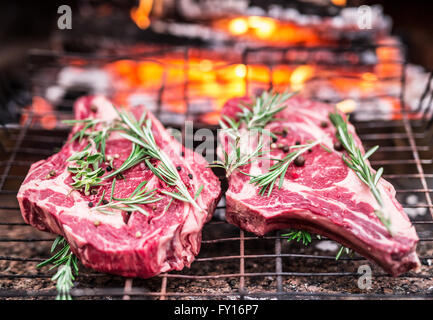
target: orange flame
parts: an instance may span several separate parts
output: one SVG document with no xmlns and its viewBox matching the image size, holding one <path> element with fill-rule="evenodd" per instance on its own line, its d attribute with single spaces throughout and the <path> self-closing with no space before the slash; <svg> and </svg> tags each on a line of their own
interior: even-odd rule
<svg viewBox="0 0 433 320">
<path fill-rule="evenodd" d="M 336 104 L 336 108 L 340 111 L 344 113 L 350 113 L 356 110 L 357 106 L 357 102 L 351 99 L 346 99 Z"/>
<path fill-rule="evenodd" d="M 32 124 L 39 123 L 44 129 L 51 130 L 55 128 L 57 123 L 57 118 L 54 112 L 53 106 L 45 99 L 39 96 L 34 96 L 32 99 L 32 104 L 24 108 L 23 114 L 20 120 L 22 125 L 27 122 L 30 114 L 32 114 Z"/>
<path fill-rule="evenodd" d="M 331 0 L 332 3 L 337 6 L 346 6 L 346 2 L 348 1 L 345 0 Z"/>
<path fill-rule="evenodd" d="M 298 26 L 291 23 L 282 21 L 268 17 L 256 16 L 251 16 L 247 17 L 225 18 L 214 22 L 214 27 L 217 29 L 224 30 L 232 35 L 266 42 L 276 46 L 304 42 L 311 44 L 316 44 L 320 42 L 317 32 L 312 28 L 308 26 Z"/>
<path fill-rule="evenodd" d="M 140 29 L 145 29 L 149 27 L 150 23 L 149 15 L 152 8 L 153 2 L 153 0 L 140 0 L 139 2 L 139 6 L 131 9 L 130 14 L 131 18 L 136 24 Z"/>
<path fill-rule="evenodd" d="M 290 82 L 293 90 L 297 91 L 302 89 L 304 87 L 304 83 L 308 80 L 310 79 L 314 76 L 315 70 L 313 66 L 306 65 L 302 65 L 302 66 L 297 67 L 293 72 L 290 77 Z"/>
<path fill-rule="evenodd" d="M 247 22 L 246 19 L 242 18 L 235 18 L 229 22 L 228 27 L 231 33 L 235 35 L 240 35 L 245 33 L 248 31 L 249 27 Z"/>
</svg>

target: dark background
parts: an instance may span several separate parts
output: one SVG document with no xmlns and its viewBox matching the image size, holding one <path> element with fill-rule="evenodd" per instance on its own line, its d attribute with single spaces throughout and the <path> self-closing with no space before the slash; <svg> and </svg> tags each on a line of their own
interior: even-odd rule
<svg viewBox="0 0 433 320">
<path fill-rule="evenodd" d="M 50 37 L 53 29 L 56 25 L 58 15 L 56 10 L 60 4 L 67 4 L 72 7 L 73 17 L 78 10 L 76 6 L 81 1 L 70 1 L 50 0 L 38 1 L 22 0 L 20 1 L 1 1 L 0 6 L 0 73 L 6 71 L 11 72 L 15 68 L 22 66 L 25 61 L 27 51 L 31 48 L 50 48 Z M 381 4 L 384 8 L 384 12 L 393 18 L 393 33 L 401 36 L 408 47 L 409 61 L 423 66 L 433 71 L 433 1 L 407 0 L 390 0 L 384 1 L 370 0 L 352 0 L 352 3 Z M 129 8 L 137 4 L 136 0 L 112 0 L 115 4 Z M 89 0 L 86 2 L 99 2 Z M 125 10 L 125 15 L 129 11 Z"/>
</svg>

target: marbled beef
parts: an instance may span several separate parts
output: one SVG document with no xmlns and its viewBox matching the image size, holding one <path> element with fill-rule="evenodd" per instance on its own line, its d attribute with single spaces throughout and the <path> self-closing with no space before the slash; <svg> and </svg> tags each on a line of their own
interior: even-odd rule
<svg viewBox="0 0 433 320">
<path fill-rule="evenodd" d="M 260 189 L 249 182 L 250 177 L 240 172 L 256 175 L 264 173 L 267 169 L 262 160 L 255 161 L 250 165 L 243 166 L 228 177 L 229 188 L 226 194 L 227 209 L 226 216 L 227 221 L 243 229 L 261 236 L 272 230 L 290 228 L 305 230 L 326 236 L 356 251 L 379 265 L 388 272 L 395 276 L 419 266 L 419 260 L 415 251 L 418 238 L 415 229 L 395 197 L 395 191 L 392 185 L 382 178 L 378 184 L 385 206 L 385 211 L 392 221 L 393 237 L 374 213 L 378 205 L 370 190 L 342 160 L 342 152 L 335 150 L 330 154 L 318 145 L 309 152 L 304 153 L 305 164 L 301 167 L 290 163 L 282 188 L 278 190 L 277 183 L 269 197 L 258 193 Z M 299 97 L 293 97 L 286 102 L 287 107 L 276 116 L 278 120 L 267 124 L 266 129 L 276 133 L 284 131 L 284 135 L 279 134 L 277 144 L 291 146 L 297 143 L 303 144 L 310 140 L 320 140 L 331 150 L 337 140 L 335 128 L 329 120 L 328 114 L 335 109 L 330 105 L 306 100 Z M 239 99 L 228 101 L 221 113 L 231 118 L 235 118 L 239 111 Z M 286 153 L 280 148 L 274 148 L 269 158 L 282 158 Z M 349 124 L 349 130 L 353 134 L 358 145 L 362 150 L 362 145 L 354 130 L 353 126 Z M 225 139 L 221 139 L 226 152 L 230 147 Z"/>
<path fill-rule="evenodd" d="M 18 201 L 25 221 L 39 229 L 64 236 L 74 252 L 84 265 L 99 271 L 131 277 L 149 277 L 172 270 L 180 270 L 185 266 L 189 266 L 200 250 L 202 226 L 210 219 L 220 197 L 220 184 L 218 179 L 207 166 L 206 160 L 201 156 L 187 149 L 170 136 L 161 124 L 153 115 L 149 114 L 152 124 L 152 129 L 157 145 L 169 156 L 176 167 L 180 167 L 180 176 L 193 195 L 202 184 L 204 187 L 197 200 L 202 212 L 186 202 L 175 200 L 168 206 L 171 197 L 163 194 L 159 194 L 163 199 L 152 204 L 142 205 L 148 216 L 137 211 L 127 215 L 125 211 L 108 214 L 89 209 L 89 203 L 95 204 L 100 200 L 104 189 L 106 195 L 110 195 L 112 179 L 106 179 L 102 186 L 96 188 L 97 193 L 87 196 L 71 187 L 71 175 L 67 168 L 70 164 L 66 161 L 72 154 L 83 149 L 84 145 L 77 141 L 66 143 L 59 153 L 33 164 L 18 193 Z M 167 190 L 168 186 L 162 183 L 142 162 L 122 173 L 125 179 L 118 179 L 115 186 L 114 197 L 126 199 L 140 183 L 146 180 L 148 189 Z M 110 120 L 118 117 L 110 101 L 101 96 L 80 98 L 74 105 L 75 119 L 96 118 Z M 114 157 L 114 167 L 119 167 L 128 156 L 131 150 L 131 143 L 113 132 L 107 141 L 106 155 Z M 137 119 L 145 112 L 144 108 L 136 108 L 132 111 Z M 70 137 L 83 125 L 76 125 L 72 130 Z M 55 172 L 54 176 L 50 177 L 50 172 Z"/>
</svg>

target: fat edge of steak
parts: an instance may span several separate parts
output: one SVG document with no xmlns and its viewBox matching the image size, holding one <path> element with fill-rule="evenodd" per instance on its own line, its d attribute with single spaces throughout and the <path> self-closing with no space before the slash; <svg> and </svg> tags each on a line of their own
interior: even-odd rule
<svg viewBox="0 0 433 320">
<path fill-rule="evenodd" d="M 37 190 L 29 195 L 24 193 L 26 184 L 32 180 L 32 176 L 36 170 L 46 167 L 45 171 L 49 172 L 51 168 L 55 168 L 70 156 L 67 143 L 59 153 L 33 164 L 17 196 L 24 220 L 39 229 L 65 236 L 71 246 L 72 251 L 78 256 L 85 266 L 100 271 L 128 276 L 150 277 L 162 272 L 181 269 L 185 266 L 189 266 L 200 249 L 201 235 L 201 229 L 204 223 L 210 219 L 218 201 L 221 195 L 218 180 L 214 175 L 212 195 L 207 200 L 206 215 L 198 219 L 194 216 L 198 213 L 191 212 L 181 224 L 174 230 L 172 235 L 165 236 L 164 245 L 160 245 L 157 238 L 154 246 L 149 247 L 147 252 L 141 248 L 132 247 L 123 251 L 110 250 L 105 251 L 95 247 L 84 239 L 77 239 L 69 227 L 60 221 L 58 212 L 61 208 L 45 204 L 39 196 L 48 190 Z M 77 101 L 74 110 L 77 118 L 85 118 L 94 99 L 103 99 L 99 97 L 85 97 Z M 161 262 L 157 259 L 161 250 L 165 250 L 165 260 Z M 188 157 L 192 152 L 184 150 Z M 182 243 L 186 238 L 188 243 Z"/>
<path fill-rule="evenodd" d="M 409 225 L 411 230 L 405 230 L 403 235 L 390 241 L 395 241 L 395 246 L 382 246 L 379 241 L 372 243 L 367 238 L 357 234 L 352 230 L 346 228 L 342 225 L 338 225 L 330 219 L 314 215 L 311 211 L 289 208 L 273 216 L 268 214 L 268 208 L 258 207 L 248 202 L 249 199 L 243 199 L 238 193 L 233 183 L 239 176 L 245 176 L 235 172 L 229 179 L 229 189 L 226 195 L 227 210 L 226 215 L 227 221 L 245 230 L 261 236 L 270 231 L 287 228 L 305 230 L 326 236 L 352 249 L 381 266 L 386 271 L 395 276 L 420 266 L 419 260 L 416 254 L 416 246 L 418 239 L 414 228 L 410 223 L 405 225 L 404 229 Z M 409 220 L 394 196 L 395 192 L 391 185 L 383 180 L 383 184 L 389 189 L 389 195 L 395 208 L 392 208 L 394 215 L 400 215 L 401 221 Z M 306 105 L 314 114 L 315 108 L 312 102 L 299 98 L 293 98 L 287 102 L 290 109 L 290 104 L 294 104 L 297 112 Z M 234 104 L 229 101 L 223 108 L 223 113 L 230 117 L 235 115 L 237 100 Z M 374 230 L 369 230 L 373 225 L 374 229 L 382 224 L 377 218 L 373 217 L 374 223 L 366 227 L 365 231 L 370 232 L 370 236 L 374 236 Z M 318 121 L 324 121 L 328 120 L 322 110 L 316 116 Z M 329 111 L 334 110 L 329 105 L 319 103 L 318 107 Z M 352 132 L 359 145 L 361 143 L 351 125 Z M 274 189 L 276 194 L 281 191 Z M 248 181 L 242 183 L 249 184 Z"/>
</svg>

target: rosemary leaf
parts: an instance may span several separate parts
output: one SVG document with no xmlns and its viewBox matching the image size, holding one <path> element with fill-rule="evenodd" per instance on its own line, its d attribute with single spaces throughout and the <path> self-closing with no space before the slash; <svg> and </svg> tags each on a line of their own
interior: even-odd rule
<svg viewBox="0 0 433 320">
<path fill-rule="evenodd" d="M 202 191 L 204 187 L 204 185 L 201 185 L 196 192 L 194 198 L 196 200 L 198 198 Z"/>
<path fill-rule="evenodd" d="M 310 244 L 312 240 L 311 234 L 309 232 L 302 230 L 293 230 L 286 234 L 283 234 L 282 237 L 288 237 L 287 242 L 291 242 L 291 241 L 295 240 L 302 243 L 306 246 Z"/>
<path fill-rule="evenodd" d="M 156 144 L 152 131 L 152 125 L 151 120 L 143 115 L 138 122 L 134 117 L 123 111 L 116 109 L 122 122 L 125 127 L 120 136 L 131 141 L 134 145 L 128 162 L 123 169 L 128 168 L 144 160 L 146 164 L 156 176 L 170 186 L 175 187 L 178 193 L 173 193 L 165 192 L 165 194 L 170 195 L 181 201 L 187 202 L 194 206 L 198 210 L 203 211 L 195 200 L 190 194 L 171 160 Z M 157 166 L 151 165 L 150 159 L 160 160 Z"/>
<path fill-rule="evenodd" d="M 61 249 L 50 258 L 43 262 L 37 265 L 37 269 L 38 268 L 45 266 L 49 264 L 54 264 L 50 269 L 56 268 L 58 269 L 56 273 L 51 280 L 56 282 L 56 288 L 58 293 L 56 299 L 59 300 L 71 300 L 70 290 L 73 286 L 73 281 L 75 280 L 75 276 L 78 275 L 78 260 L 75 256 L 70 249 L 70 246 L 62 236 L 58 236 L 54 241 L 50 252 L 54 252 L 58 245 L 64 245 Z"/>
<path fill-rule="evenodd" d="M 279 179 L 278 187 L 281 189 L 284 181 L 284 177 L 287 171 L 289 166 L 296 158 L 302 154 L 320 143 L 320 141 L 315 141 L 308 144 L 294 146 L 290 147 L 298 150 L 292 152 L 288 154 L 282 159 L 277 159 L 277 163 L 270 167 L 266 173 L 255 176 L 249 174 L 243 173 L 251 177 L 250 182 L 255 185 L 261 187 L 259 194 L 264 195 L 267 189 L 267 196 L 270 196 L 277 179 Z"/>
<path fill-rule="evenodd" d="M 155 197 L 156 189 L 151 190 L 147 191 L 145 187 L 148 181 L 141 182 L 131 194 L 128 198 L 119 198 L 113 197 L 113 195 L 115 184 L 115 179 L 113 179 L 112 188 L 112 193 L 110 197 L 110 201 L 104 205 L 94 207 L 91 209 L 104 213 L 110 212 L 111 215 L 111 210 L 120 210 L 124 211 L 129 212 L 137 211 L 147 216 L 148 214 L 140 205 L 150 204 L 158 201 L 162 199 L 161 197 Z"/>
<path fill-rule="evenodd" d="M 370 190 L 377 202 L 380 208 L 379 210 L 375 210 L 376 215 L 385 227 L 391 236 L 393 236 L 391 225 L 391 221 L 385 216 L 382 197 L 377 185 L 383 173 L 383 168 L 379 168 L 374 174 L 367 163 L 367 159 L 380 147 L 377 146 L 373 147 L 363 155 L 360 148 L 356 146 L 355 140 L 352 134 L 349 133 L 347 123 L 339 113 L 336 111 L 328 115 L 330 120 L 336 128 L 337 132 L 337 137 L 342 144 L 348 155 L 348 157 L 343 154 L 342 159 L 349 168 L 353 170 L 359 179 L 368 186 Z"/>
<path fill-rule="evenodd" d="M 224 159 L 215 162 L 209 167 L 219 167 L 225 169 L 227 177 L 240 167 L 246 165 L 263 154 L 262 150 L 264 146 L 263 142 L 262 135 L 267 135 L 271 137 L 275 137 L 275 135 L 269 131 L 264 129 L 269 122 L 276 120 L 275 115 L 286 108 L 286 101 L 295 94 L 286 92 L 282 93 L 268 92 L 264 91 L 261 96 L 257 97 L 251 105 L 240 105 L 241 111 L 237 114 L 238 122 L 224 115 L 222 117 L 224 121 L 220 120 L 220 125 L 222 132 L 232 139 L 231 148 L 230 152 L 223 151 Z M 245 128 L 248 132 L 255 132 L 260 133 L 259 141 L 255 149 L 248 154 L 242 153 L 241 146 L 241 128 Z"/>
</svg>

